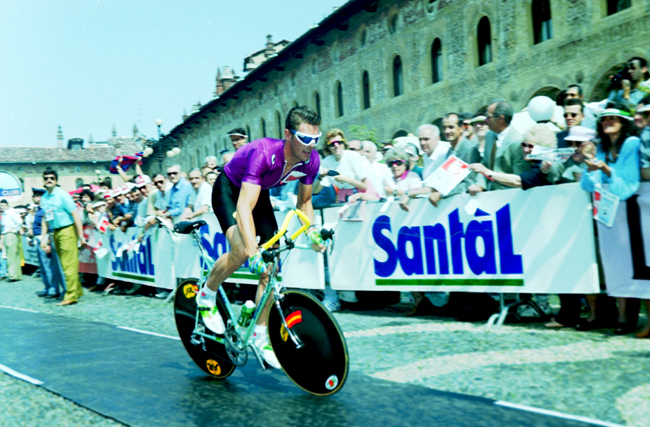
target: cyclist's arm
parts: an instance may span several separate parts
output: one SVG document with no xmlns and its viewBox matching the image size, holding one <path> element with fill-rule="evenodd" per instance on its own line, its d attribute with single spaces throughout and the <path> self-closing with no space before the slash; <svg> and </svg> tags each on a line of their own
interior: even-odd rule
<svg viewBox="0 0 650 427">
<path fill-rule="evenodd" d="M 240 232 L 243 238 L 247 256 L 250 257 L 256 254 L 258 250 L 255 235 L 255 227 L 252 212 L 258 200 L 261 189 L 261 186 L 246 182 L 242 182 L 241 190 L 238 198 L 237 207 L 237 224 Z"/>
<path fill-rule="evenodd" d="M 306 185 L 302 183 L 299 183 L 297 199 L 297 209 L 301 210 L 309 219 L 312 224 L 314 219 L 314 212 L 312 202 L 312 185 Z"/>
</svg>

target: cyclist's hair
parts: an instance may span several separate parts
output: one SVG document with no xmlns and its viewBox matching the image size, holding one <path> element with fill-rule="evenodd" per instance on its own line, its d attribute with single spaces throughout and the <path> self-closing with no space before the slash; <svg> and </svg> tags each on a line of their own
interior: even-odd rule
<svg viewBox="0 0 650 427">
<path fill-rule="evenodd" d="M 584 113 L 584 103 L 579 99 L 569 99 L 564 102 L 564 107 L 576 105 L 579 105 L 581 113 Z"/>
<path fill-rule="evenodd" d="M 246 131 L 242 128 L 236 128 L 231 130 L 226 134 L 230 135 L 234 135 L 235 134 L 240 135 L 247 136 L 247 135 Z"/>
<path fill-rule="evenodd" d="M 321 122 L 321 119 L 317 113 L 308 107 L 304 106 L 296 106 L 290 110 L 287 116 L 285 123 L 285 129 L 297 131 L 299 126 L 304 123 L 314 126 L 320 126 Z"/>
<path fill-rule="evenodd" d="M 47 167 L 42 174 L 43 178 L 47 175 L 54 175 L 57 181 L 58 181 L 58 174 L 55 170 L 50 167 Z"/>
<path fill-rule="evenodd" d="M 581 86 L 577 84 L 572 84 L 567 87 L 567 90 L 576 87 L 578 91 L 578 96 L 582 97 L 583 95 L 583 90 Z"/>
</svg>

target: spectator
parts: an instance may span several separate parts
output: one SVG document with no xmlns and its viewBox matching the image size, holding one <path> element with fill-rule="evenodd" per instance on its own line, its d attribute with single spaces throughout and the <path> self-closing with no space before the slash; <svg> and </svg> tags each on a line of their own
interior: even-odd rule
<svg viewBox="0 0 650 427">
<path fill-rule="evenodd" d="M 225 150 L 227 151 L 222 152 L 222 157 L 223 161 L 222 168 L 228 163 L 231 161 L 235 154 L 236 153 L 231 151 Z"/>
<path fill-rule="evenodd" d="M 585 143 L 590 142 L 593 144 L 597 144 L 598 139 L 596 131 L 582 126 L 572 126 L 569 133 L 564 139 L 565 143 L 567 147 L 577 149 L 574 153 L 566 162 L 558 164 L 558 170 L 559 178 L 555 183 L 565 183 L 580 182 L 581 177 L 586 167 L 585 158 L 582 152 Z"/>
<path fill-rule="evenodd" d="M 167 168 L 167 174 L 172 185 L 167 203 L 166 211 L 164 215 L 171 220 L 175 224 L 187 218 L 192 212 L 191 206 L 194 203 L 195 193 L 190 183 L 180 176 L 181 172 L 181 165 L 175 164 Z"/>
<path fill-rule="evenodd" d="M 419 166 L 420 157 L 424 154 L 420 147 L 420 143 L 418 138 L 412 135 L 408 135 L 410 136 L 396 138 L 394 141 L 395 143 L 394 147 L 401 150 L 405 152 L 409 155 L 409 162 L 410 168 L 409 170 L 415 173 L 422 179 L 423 175 L 423 168 Z"/>
<path fill-rule="evenodd" d="M 481 163 L 488 169 L 495 172 L 502 172 L 508 174 L 518 174 L 522 172 L 521 167 L 525 169 L 529 167 L 521 156 L 520 145 L 524 140 L 523 136 L 510 125 L 514 113 L 512 107 L 504 100 L 499 99 L 492 102 L 487 110 L 486 120 L 490 131 L 486 135 L 485 153 Z M 483 191 L 504 189 L 508 186 L 491 181 L 482 175 L 478 175 L 476 184 L 469 185 L 468 191 L 473 195 Z"/>
<path fill-rule="evenodd" d="M 234 147 L 235 151 L 248 142 L 248 138 L 246 132 L 243 128 L 236 128 L 228 132 L 228 135 Z M 228 161 L 233 157 L 231 156 Z M 223 160 L 227 163 L 227 161 Z"/>
<path fill-rule="evenodd" d="M 537 145 L 549 148 L 556 148 L 557 141 L 555 133 L 544 124 L 537 124 L 530 127 L 525 133 L 524 142 L 521 143 L 520 155 L 524 161 L 529 162 L 532 166 L 527 170 L 522 169 L 514 173 L 495 172 L 488 169 L 481 163 L 475 163 L 470 166 L 474 171 L 482 174 L 492 179 L 496 182 L 507 187 L 528 189 L 537 186 L 550 185 L 547 175 L 551 168 L 551 161 L 528 160 L 527 156 L 532 153 L 533 147 Z"/>
<path fill-rule="evenodd" d="M 187 217 L 188 220 L 205 218 L 206 213 L 213 212 L 212 205 L 212 186 L 205 181 L 201 175 L 200 171 L 197 169 L 193 169 L 189 174 L 189 179 L 195 193 L 194 197 L 193 210 Z"/>
<path fill-rule="evenodd" d="M 32 199 L 37 208 L 32 227 L 29 231 L 29 235 L 33 238 L 29 245 L 35 245 L 42 279 L 44 286 L 44 290 L 35 294 L 48 299 L 60 297 L 60 289 L 64 289 L 65 285 L 62 282 L 62 274 L 60 270 L 58 258 L 55 251 L 52 250 L 52 246 L 49 243 L 49 236 L 46 236 L 46 251 L 41 248 L 42 230 L 42 223 L 44 215 L 44 211 L 40 206 L 42 197 L 46 190 L 42 189 L 32 188 Z"/>
<path fill-rule="evenodd" d="M 408 191 L 418 189 L 422 187 L 422 181 L 416 173 L 409 170 L 410 157 L 408 153 L 399 149 L 391 149 L 386 154 L 385 159 L 386 163 L 390 168 L 392 173 L 391 177 L 386 179 L 384 183 L 386 194 L 398 197 L 408 193 Z"/>
<path fill-rule="evenodd" d="M 641 114 L 645 121 L 645 126 L 640 135 L 641 144 L 640 147 L 641 170 L 640 171 L 642 179 L 648 181 L 650 180 L 650 101 L 649 103 L 637 109 L 637 113 Z"/>
<path fill-rule="evenodd" d="M 22 252 L 20 249 L 21 232 L 23 225 L 23 220 L 27 213 L 27 211 L 23 205 L 18 206 L 4 210 L 2 218 L 2 229 L 0 237 L 0 247 L 6 251 L 7 267 L 8 274 L 7 275 L 9 283 L 22 280 L 22 275 L 21 256 Z"/>
<path fill-rule="evenodd" d="M 371 181 L 380 198 L 385 198 L 386 196 L 383 183 L 385 179 L 391 177 L 392 173 L 385 163 L 380 163 L 377 159 L 377 147 L 374 142 L 366 140 L 367 141 L 362 141 L 362 148 L 361 154 L 368 160 L 372 167 L 374 172 L 371 178 Z"/>
<path fill-rule="evenodd" d="M 212 187 L 213 187 L 215 183 L 219 173 L 215 171 L 209 171 L 205 176 L 205 180 L 211 188 Z"/>
<path fill-rule="evenodd" d="M 485 149 L 485 143 L 486 135 L 489 130 L 486 120 L 486 109 L 482 109 L 475 114 L 471 121 L 476 137 L 476 143 L 472 157 L 472 163 L 477 163 L 481 162 L 484 157 Z"/>
<path fill-rule="evenodd" d="M 461 114 L 460 115 L 462 130 L 462 137 L 468 140 L 473 142 L 476 137 L 471 121 L 474 115 L 470 112 L 466 112 Z"/>
<path fill-rule="evenodd" d="M 621 89 L 611 91 L 608 98 L 610 102 L 622 104 L 622 106 L 628 110 L 633 110 L 641 100 L 648 93 L 641 89 L 641 84 L 646 80 L 648 71 L 647 62 L 644 58 L 638 57 L 633 57 L 626 64 L 620 81 Z"/>
<path fill-rule="evenodd" d="M 88 225 L 93 224 L 92 217 L 94 213 L 93 204 L 94 195 L 91 190 L 84 189 L 80 194 L 80 200 L 81 208 L 80 212 L 82 220 L 82 225 Z"/>
<path fill-rule="evenodd" d="M 450 146 L 449 142 L 440 140 L 440 131 L 438 127 L 431 124 L 424 124 L 417 128 L 417 135 L 419 139 L 421 148 L 424 154 L 423 157 L 423 178 L 425 179 L 429 176 L 444 162 L 445 156 Z"/>
<path fill-rule="evenodd" d="M 367 200 L 378 199 L 377 193 L 369 179 L 372 174 L 372 169 L 368 161 L 357 152 L 347 150 L 347 145 L 343 131 L 339 129 L 328 130 L 325 140 L 329 151 L 331 155 L 322 160 L 319 175 L 319 179 L 316 183 L 316 192 L 320 192 L 322 186 L 326 186 L 335 185 L 339 188 L 337 200 L 344 202 L 356 192 L 364 193 L 364 198 Z M 338 172 L 339 173 L 331 178 L 327 175 L 330 170 Z"/>
<path fill-rule="evenodd" d="M 565 98 L 564 102 L 557 104 L 560 105 L 565 105 L 568 100 L 573 99 L 577 99 L 583 102 L 583 116 L 581 125 L 589 128 L 596 131 L 596 115 L 594 111 L 588 106 L 584 104 L 584 97 L 582 87 L 577 84 L 571 84 L 566 90 Z"/>
<path fill-rule="evenodd" d="M 133 224 L 137 227 L 143 227 L 146 222 L 148 206 L 148 202 L 147 197 L 145 197 L 141 190 L 144 186 L 139 188 L 136 184 L 135 186 L 131 187 L 130 194 L 131 205 L 135 206 L 135 214 L 133 218 Z"/>
<path fill-rule="evenodd" d="M 166 211 L 170 192 L 172 185 L 163 174 L 158 173 L 153 176 L 153 181 L 155 188 L 150 194 L 148 198 L 148 208 L 147 212 L 148 216 L 160 216 L 164 217 Z M 152 223 L 155 223 L 155 218 Z"/>
<path fill-rule="evenodd" d="M 152 182 L 148 175 L 138 175 L 135 179 L 135 185 L 137 186 L 144 197 L 148 197 L 149 194 L 152 189 Z"/>
<path fill-rule="evenodd" d="M 584 106 L 581 100 L 577 99 L 567 99 L 564 105 L 564 116 L 567 126 L 566 130 L 557 133 L 557 138 L 558 142 L 557 144 L 558 148 L 565 148 L 567 146 L 564 140 L 573 126 L 580 126 L 584 118 Z"/>
<path fill-rule="evenodd" d="M 609 191 L 624 201 L 631 197 L 638 190 L 640 179 L 639 167 L 640 161 L 639 153 L 640 139 L 632 135 L 632 115 L 620 104 L 608 103 L 607 108 L 601 114 L 599 118 L 598 132 L 601 142 L 597 147 L 587 142 L 582 150 L 586 158 L 587 170 L 581 177 L 581 187 L 588 192 L 593 192 L 598 184 L 609 184 Z M 628 277 L 617 277 L 613 275 L 608 275 L 606 270 L 608 294 L 617 297 L 618 307 L 618 321 L 614 333 L 618 335 L 626 334 L 634 330 L 637 324 L 628 323 L 626 307 L 628 295 L 612 294 L 612 288 L 616 289 L 619 285 L 614 285 L 613 281 L 628 281 Z M 577 326 L 577 330 L 589 330 L 603 326 L 596 317 L 596 301 L 597 295 L 586 295 L 590 308 L 590 314 L 588 318 Z M 616 230 L 598 224 L 598 235 L 602 256 L 616 256 L 616 254 L 605 252 L 608 242 L 617 240 Z M 624 209 L 618 208 L 617 213 L 617 219 L 626 214 Z"/>
<path fill-rule="evenodd" d="M 358 139 L 353 139 L 349 141 L 348 140 L 347 146 L 348 144 L 348 150 L 352 151 L 361 152 L 362 148 L 362 145 L 360 140 Z"/>
<path fill-rule="evenodd" d="M 57 186 L 58 175 L 55 170 L 48 168 L 42 173 L 47 192 L 42 196 L 42 204 L 45 214 L 42 224 L 41 247 L 45 252 L 47 250 L 46 237 L 48 231 L 52 233 L 54 246 L 61 263 L 62 269 L 64 273 L 67 290 L 63 301 L 57 305 L 64 306 L 75 304 L 83 294 L 79 278 L 79 265 L 78 244 L 83 245 L 87 243 L 84 238 L 82 224 L 71 196 Z"/>
<path fill-rule="evenodd" d="M 0 280 L 6 279 L 7 273 L 7 258 L 6 251 L 0 244 Z M 1 232 L 1 228 L 2 218 L 4 214 L 9 208 L 7 200 L 3 199 L 0 202 L 0 234 Z"/>
</svg>

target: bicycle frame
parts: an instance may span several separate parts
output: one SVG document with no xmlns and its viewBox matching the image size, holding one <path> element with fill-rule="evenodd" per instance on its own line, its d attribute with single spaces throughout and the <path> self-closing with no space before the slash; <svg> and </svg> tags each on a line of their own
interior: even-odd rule
<svg viewBox="0 0 650 427">
<path fill-rule="evenodd" d="M 274 296 L 275 304 L 286 330 L 298 349 L 303 345 L 299 338 L 291 331 L 287 324 L 279 304 L 282 299 L 281 293 L 284 288 L 279 283 L 276 278 L 279 268 L 279 257 L 281 252 L 290 250 L 296 247 L 308 250 L 309 246 L 295 244 L 295 240 L 310 227 L 311 223 L 304 213 L 296 209 L 289 212 L 285 218 L 280 230 L 267 242 L 261 246 L 266 252 L 274 245 L 287 233 L 287 229 L 292 217 L 297 215 L 303 225 L 287 239 L 287 244 L 280 248 L 272 250 L 270 254 L 267 252 L 267 258 L 272 255 L 272 264 L 269 275 L 270 277 L 264 293 L 256 309 L 248 327 L 244 328 L 237 324 L 235 313 L 223 287 L 219 286 L 219 293 L 227 311 L 229 319 L 224 319 L 227 325 L 231 323 L 241 344 L 239 350 L 243 351 L 250 343 L 255 326 L 272 292 Z M 199 290 L 204 284 L 216 261 L 208 254 L 201 242 L 201 238 L 197 230 L 193 230 L 192 235 L 198 245 L 201 257 L 206 264 L 208 274 L 203 274 L 198 282 Z M 227 345 L 226 339 L 207 334 L 199 329 L 199 314 L 197 310 L 195 324 L 194 335 L 209 339 Z M 241 334 L 243 329 L 243 338 Z"/>
</svg>

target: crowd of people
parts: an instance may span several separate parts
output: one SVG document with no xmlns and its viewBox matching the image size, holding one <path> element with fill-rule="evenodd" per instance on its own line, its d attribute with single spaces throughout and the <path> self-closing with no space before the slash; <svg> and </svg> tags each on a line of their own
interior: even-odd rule
<svg viewBox="0 0 650 427">
<path fill-rule="evenodd" d="M 316 146 L 322 161 L 318 177 L 314 183 L 312 200 L 314 208 L 323 208 L 336 203 L 394 200 L 405 212 L 412 208 L 414 198 L 426 198 L 434 208 L 443 199 L 466 193 L 473 195 L 482 192 L 513 188 L 527 189 L 538 186 L 580 183 L 584 190 L 592 192 L 601 184 L 609 184 L 609 191 L 624 201 L 636 193 L 642 180 L 650 180 L 650 82 L 646 60 L 636 57 L 628 62 L 622 80 L 616 82 L 608 98 L 599 103 L 585 104 L 581 86 L 574 84 L 562 91 L 554 102 L 563 109 L 563 120 L 537 122 L 521 133 L 512 124 L 515 113 L 507 100 L 497 99 L 475 112 L 450 112 L 443 117 L 441 127 L 424 123 L 407 136 L 384 142 L 348 138 L 342 129 L 327 130 Z M 238 128 L 228 132 L 234 148 L 206 158 L 203 165 L 186 172 L 176 163 L 149 178 L 135 162 L 135 175 L 130 175 L 118 164 L 117 171 L 127 184 L 113 189 L 109 179 L 84 185 L 70 195 L 57 187 L 58 174 L 50 167 L 43 173 L 44 189 L 33 189 L 32 204 L 9 207 L 6 201 L 0 201 L 2 228 L 0 276 L 11 281 L 21 280 L 20 235 L 27 234 L 29 244 L 36 246 L 45 289 L 37 295 L 46 298 L 62 298 L 61 305 L 75 304 L 82 295 L 78 266 L 78 246 L 85 243 L 82 228 L 86 224 L 101 229 L 140 227 L 143 232 L 164 217 L 175 224 L 181 221 L 200 219 L 212 214 L 212 187 L 223 167 L 248 140 L 245 129 Z M 629 298 L 619 297 L 613 324 L 598 314 L 599 295 L 560 295 L 561 309 L 547 327 L 574 327 L 582 331 L 613 325 L 617 334 L 626 334 L 636 329 L 638 317 Z M 472 172 L 450 192 L 443 193 L 436 188 L 435 171 L 453 155 L 468 164 Z M 412 293 L 413 315 L 450 306 L 450 295 L 442 293 Z M 270 190 L 274 209 L 284 210 L 296 203 L 298 179 Z M 576 149 L 564 163 L 529 159 L 535 147 Z M 324 303 L 330 311 L 340 310 L 342 301 L 352 305 L 358 301 L 354 292 L 336 292 L 326 289 Z M 100 278 L 94 283 L 86 282 L 90 289 L 111 286 Z M 649 322 L 636 336 L 650 337 Z M 123 292 L 135 292 L 139 288 L 122 285 Z M 544 295 L 535 298 L 542 307 L 546 305 Z M 154 296 L 167 297 L 166 291 L 158 289 Z M 650 313 L 650 299 L 644 303 Z M 587 306 L 587 318 L 581 316 Z"/>
</svg>

